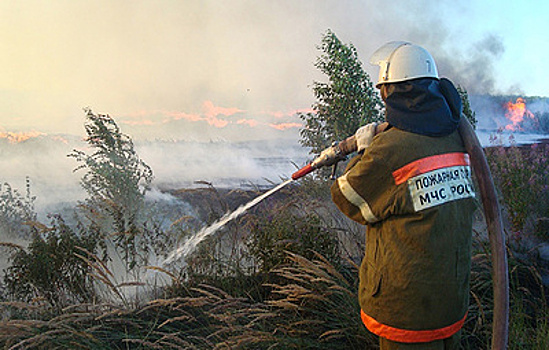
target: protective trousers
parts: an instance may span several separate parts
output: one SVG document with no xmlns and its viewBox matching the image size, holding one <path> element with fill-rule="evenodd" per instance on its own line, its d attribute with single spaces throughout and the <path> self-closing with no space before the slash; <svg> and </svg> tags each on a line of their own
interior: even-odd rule
<svg viewBox="0 0 549 350">
<path fill-rule="evenodd" d="M 460 345 L 460 341 L 461 331 L 448 338 L 431 342 L 425 343 L 401 343 L 388 340 L 384 338 L 380 337 L 380 350 L 457 350 L 461 349 Z"/>
</svg>

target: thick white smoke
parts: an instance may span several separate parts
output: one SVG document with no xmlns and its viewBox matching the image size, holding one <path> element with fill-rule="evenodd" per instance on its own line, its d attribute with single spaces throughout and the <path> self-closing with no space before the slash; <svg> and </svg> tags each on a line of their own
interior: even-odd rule
<svg viewBox="0 0 549 350">
<path fill-rule="evenodd" d="M 150 141 L 136 142 L 135 147 L 138 154 L 152 169 L 155 177 L 152 186 L 171 189 L 193 186 L 195 181 L 206 181 L 217 187 L 234 187 L 278 183 L 283 178 L 289 178 L 296 169 L 296 165 L 303 165 L 308 154 L 306 149 L 301 147 L 296 140 L 271 140 L 232 142 L 220 140 L 207 142 L 193 141 Z M 66 156 L 75 148 L 82 149 L 86 146 L 85 142 L 76 138 L 63 142 L 48 136 L 42 136 L 17 143 L 12 143 L 0 138 L 0 182 L 9 184 L 24 194 L 26 177 L 30 178 L 31 192 L 36 198 L 36 209 L 43 215 L 57 211 L 61 203 L 74 203 L 85 198 L 86 194 L 80 187 L 79 182 L 85 171 L 72 171 L 79 165 L 74 159 Z M 153 199 L 165 199 L 157 189 L 148 195 Z"/>
</svg>

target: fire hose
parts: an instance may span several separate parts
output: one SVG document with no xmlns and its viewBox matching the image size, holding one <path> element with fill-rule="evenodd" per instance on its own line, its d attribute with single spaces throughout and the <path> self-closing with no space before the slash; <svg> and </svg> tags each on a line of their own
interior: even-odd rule
<svg viewBox="0 0 549 350">
<path fill-rule="evenodd" d="M 474 131 L 466 117 L 462 116 L 458 129 L 466 150 L 470 157 L 472 168 L 477 180 L 486 221 L 491 250 L 494 302 L 491 350 L 506 350 L 508 341 L 509 311 L 508 269 L 505 240 L 500 208 L 491 173 L 481 145 Z M 292 179 L 296 180 L 322 167 L 333 166 L 332 177 L 334 177 L 338 162 L 344 160 L 346 156 L 357 151 L 356 137 L 352 136 L 342 141 L 336 142 L 326 149 L 309 164 L 292 174 Z M 376 134 L 383 132 L 389 124 L 382 123 L 376 127 Z"/>
<path fill-rule="evenodd" d="M 506 349 L 508 341 L 509 315 L 509 289 L 508 268 L 505 239 L 500 208 L 495 188 L 490 170 L 482 148 L 478 139 L 468 120 L 463 115 L 458 129 L 464 144 L 467 152 L 470 156 L 472 167 L 477 180 L 483 206 L 484 216 L 486 221 L 492 256 L 492 268 L 494 303 L 492 333 L 492 341 L 491 350 L 497 350 Z"/>
<path fill-rule="evenodd" d="M 335 177 L 336 168 L 339 161 L 345 160 L 346 156 L 356 151 L 357 147 L 355 136 L 353 135 L 342 141 L 335 142 L 325 150 L 309 164 L 292 174 L 292 179 L 296 180 L 306 175 L 319 168 L 329 166 L 333 166 L 332 177 Z M 378 125 L 376 128 L 375 134 L 382 132 L 387 128 L 388 124 L 387 122 Z"/>
</svg>

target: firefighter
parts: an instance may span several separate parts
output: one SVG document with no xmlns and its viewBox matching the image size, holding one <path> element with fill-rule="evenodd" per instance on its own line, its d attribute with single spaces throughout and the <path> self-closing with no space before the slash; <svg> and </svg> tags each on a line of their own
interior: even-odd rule
<svg viewBox="0 0 549 350">
<path fill-rule="evenodd" d="M 375 124 L 366 125 L 355 133 L 360 154 L 351 160 L 343 175 L 331 187 L 332 200 L 344 214 L 367 227 L 365 253 L 360 269 L 359 299 L 363 324 L 373 333 L 379 336 L 381 349 L 458 349 L 461 329 L 467 317 L 471 258 L 472 216 L 477 206 L 468 155 L 457 130 L 461 113 L 460 96 L 450 81 L 439 77 L 434 59 L 423 47 L 407 42 L 390 42 L 378 49 L 369 62 L 380 67 L 379 79 L 376 85 L 385 104 L 387 129 L 375 136 Z"/>
</svg>

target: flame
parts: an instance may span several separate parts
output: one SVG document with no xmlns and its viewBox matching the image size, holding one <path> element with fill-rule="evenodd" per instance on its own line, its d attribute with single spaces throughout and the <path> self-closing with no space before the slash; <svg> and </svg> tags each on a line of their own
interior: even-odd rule
<svg viewBox="0 0 549 350">
<path fill-rule="evenodd" d="M 203 104 L 203 113 L 205 117 L 204 120 L 210 125 L 219 128 L 223 128 L 229 124 L 230 122 L 224 119 L 218 118 L 217 115 L 231 116 L 235 114 L 244 111 L 237 108 L 227 108 L 215 106 L 212 101 L 206 100 Z"/>
<path fill-rule="evenodd" d="M 195 114 L 190 114 L 182 112 L 163 111 L 162 114 L 163 114 L 169 118 L 163 121 L 163 123 L 168 123 L 173 120 L 179 120 L 183 119 L 189 121 L 190 121 L 194 122 L 199 121 L 204 119 L 199 115 Z"/>
<path fill-rule="evenodd" d="M 505 116 L 512 124 L 505 125 L 505 129 L 512 131 L 522 130 L 522 125 L 521 125 L 524 121 L 525 117 L 532 119 L 535 119 L 534 115 L 526 108 L 526 102 L 522 97 L 517 98 L 515 104 L 511 100 L 505 104 L 506 111 Z"/>
<path fill-rule="evenodd" d="M 63 137 L 61 136 L 52 136 L 52 138 L 53 140 L 61 142 L 65 144 L 69 144 L 69 141 Z"/>
<path fill-rule="evenodd" d="M 257 120 L 253 119 L 241 119 L 236 122 L 239 126 L 240 125 L 244 124 L 249 126 L 253 128 L 259 125 L 259 123 Z"/>
<path fill-rule="evenodd" d="M 203 102 L 203 110 L 204 114 L 208 120 L 216 117 L 219 115 L 230 116 L 240 112 L 244 112 L 244 111 L 237 108 L 227 108 L 214 105 L 215 104 L 211 101 L 207 100 Z"/>
<path fill-rule="evenodd" d="M 205 119 L 210 126 L 213 126 L 217 128 L 223 128 L 229 124 L 230 122 L 226 120 L 215 117 L 208 117 Z"/>
<path fill-rule="evenodd" d="M 202 103 L 202 114 L 190 114 L 182 112 L 166 111 L 159 111 L 159 113 L 167 117 L 162 123 L 168 123 L 174 120 L 181 120 L 181 119 L 193 122 L 202 121 L 206 121 L 208 124 L 217 128 L 223 128 L 232 122 L 218 117 L 219 115 L 230 116 L 244 111 L 237 108 L 228 108 L 216 106 L 212 101 L 207 100 Z"/>
<path fill-rule="evenodd" d="M 286 117 L 288 114 L 284 112 L 280 111 L 264 111 L 263 114 L 271 116 L 278 119 Z"/>
<path fill-rule="evenodd" d="M 13 144 L 23 142 L 33 138 L 46 135 L 45 133 L 40 132 L 36 131 L 24 132 L 6 132 L 0 131 L 0 138 L 8 139 L 7 140 L 8 142 Z"/>
<path fill-rule="evenodd" d="M 299 128 L 303 126 L 302 124 L 289 122 L 280 122 L 282 118 L 295 117 L 297 114 L 315 112 L 309 108 L 289 110 L 285 112 L 279 111 L 263 111 L 258 113 L 262 116 L 258 118 L 242 118 L 236 119 L 229 118 L 247 111 L 234 107 L 221 107 L 206 99 L 202 104 L 201 112 L 192 114 L 179 111 L 160 110 L 142 111 L 138 111 L 124 115 L 125 119 L 121 123 L 134 126 L 153 126 L 161 124 L 167 124 L 174 121 L 183 120 L 191 122 L 205 122 L 214 127 L 219 128 L 223 128 L 229 125 L 240 125 L 255 128 L 261 126 L 267 126 L 282 131 L 293 128 Z M 265 115 L 280 120 L 278 122 L 270 123 L 266 121 L 262 121 Z M 158 118 L 162 118 L 161 122 Z"/>
<path fill-rule="evenodd" d="M 281 131 L 292 128 L 299 128 L 303 126 L 302 124 L 298 123 L 282 123 L 276 124 L 272 123 L 268 125 L 273 128 Z"/>
</svg>

